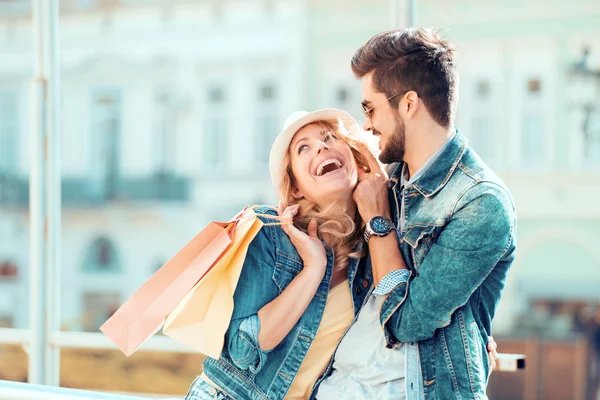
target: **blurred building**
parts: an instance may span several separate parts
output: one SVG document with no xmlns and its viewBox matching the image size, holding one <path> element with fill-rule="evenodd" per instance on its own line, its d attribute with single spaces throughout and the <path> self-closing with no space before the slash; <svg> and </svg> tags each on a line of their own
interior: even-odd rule
<svg viewBox="0 0 600 400">
<path fill-rule="evenodd" d="M 292 110 L 336 106 L 360 113 L 360 88 L 348 68 L 350 56 L 363 40 L 377 31 L 378 18 L 385 18 L 385 7 L 372 14 L 370 24 L 346 38 L 329 19 L 331 11 L 302 0 L 226 1 L 73 1 L 63 1 L 60 19 L 63 141 L 63 253 L 62 316 L 65 329 L 95 331 L 108 315 L 209 220 L 230 218 L 246 204 L 275 204 L 275 196 L 268 173 L 268 152 L 285 118 Z M 18 274 L 0 279 L 0 285 L 5 285 L 0 303 L 0 321 L 11 327 L 27 326 L 28 144 L 28 86 L 32 72 L 33 52 L 29 1 L 13 1 L 1 5 L 0 62 L 0 133 L 0 199 L 5 236 L 0 261 L 17 264 Z M 358 27 L 362 11 L 359 6 L 346 16 L 345 22 Z"/>
</svg>

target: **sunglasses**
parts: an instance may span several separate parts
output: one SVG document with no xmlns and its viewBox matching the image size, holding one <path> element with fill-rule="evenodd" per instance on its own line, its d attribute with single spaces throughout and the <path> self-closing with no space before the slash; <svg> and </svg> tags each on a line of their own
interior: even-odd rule
<svg viewBox="0 0 600 400">
<path fill-rule="evenodd" d="M 368 108 L 363 104 L 361 102 L 361 107 L 364 114 L 368 119 L 371 119 L 373 114 L 373 110 L 380 105 L 385 103 L 394 98 L 400 95 L 407 93 L 408 92 L 404 91 L 396 94 L 379 103 L 372 107 Z"/>
</svg>

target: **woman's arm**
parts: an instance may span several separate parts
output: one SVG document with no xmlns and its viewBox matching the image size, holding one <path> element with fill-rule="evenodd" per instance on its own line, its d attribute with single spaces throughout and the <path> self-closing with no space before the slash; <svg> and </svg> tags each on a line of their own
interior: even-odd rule
<svg viewBox="0 0 600 400">
<path fill-rule="evenodd" d="M 299 253 L 304 262 L 304 268 L 278 296 L 265 284 L 265 280 L 271 279 L 275 262 L 275 242 L 264 227 L 250 245 L 234 297 L 235 308 L 226 337 L 226 341 L 230 358 L 238 368 L 256 373 L 262 368 L 270 350 L 274 348 L 286 337 L 305 311 L 323 278 L 326 267 L 326 256 L 324 248 L 316 236 L 316 223 L 309 226 L 310 236 L 298 230 L 291 225 L 282 225 L 282 229 L 287 233 L 295 247 L 303 249 Z M 287 209 L 282 216 L 291 218 L 296 214 L 297 210 Z"/>
<path fill-rule="evenodd" d="M 306 309 L 313 298 L 322 279 L 322 275 L 317 271 L 304 268 L 292 281 L 279 296 L 259 310 L 258 314 L 260 325 L 258 340 L 260 347 L 263 351 L 269 351 L 276 347 L 287 335 L 296 324 Z"/>
</svg>

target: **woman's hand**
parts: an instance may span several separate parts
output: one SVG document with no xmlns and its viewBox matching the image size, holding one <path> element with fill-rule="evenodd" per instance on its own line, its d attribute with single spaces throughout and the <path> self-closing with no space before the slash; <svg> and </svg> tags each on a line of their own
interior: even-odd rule
<svg viewBox="0 0 600 400">
<path fill-rule="evenodd" d="M 282 224 L 282 229 L 288 236 L 298 252 L 303 261 L 304 266 L 304 270 L 309 270 L 319 274 L 321 279 L 325 272 L 327 263 L 326 251 L 321 241 L 317 235 L 317 222 L 313 218 L 308 225 L 308 234 L 301 231 L 292 224 Z M 278 212 L 281 217 L 292 221 L 299 209 L 299 205 L 293 205 L 283 210 L 281 203 L 278 208 Z"/>
<path fill-rule="evenodd" d="M 496 361 L 498 358 L 497 348 L 497 344 L 494 340 L 493 337 L 489 336 L 488 339 L 488 343 L 487 347 L 490 366 L 493 371 L 496 367 Z"/>
</svg>

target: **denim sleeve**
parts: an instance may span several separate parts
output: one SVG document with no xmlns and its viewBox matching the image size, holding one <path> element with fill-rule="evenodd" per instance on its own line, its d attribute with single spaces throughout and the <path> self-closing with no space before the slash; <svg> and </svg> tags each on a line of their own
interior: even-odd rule
<svg viewBox="0 0 600 400">
<path fill-rule="evenodd" d="M 405 342 L 424 340 L 432 337 L 436 329 L 449 325 L 454 311 L 466 304 L 468 300 L 506 255 L 513 252 L 515 247 L 514 234 L 516 219 L 512 201 L 507 192 L 500 188 L 491 187 L 476 191 L 472 188 L 457 204 L 457 208 L 421 263 L 418 277 L 413 278 L 410 282 L 397 285 L 388 295 L 381 308 L 380 321 L 386 332 L 398 341 Z M 493 279 L 499 283 L 492 289 L 498 292 L 493 301 L 498 301 L 506 279 L 507 267 L 499 268 Z"/>
<path fill-rule="evenodd" d="M 273 227 L 263 227 L 249 246 L 242 270 L 234 296 L 234 308 L 232 318 L 226 334 L 226 344 L 229 356 L 235 365 L 242 370 L 249 370 L 253 373 L 258 373 L 267 360 L 268 351 L 264 351 L 259 347 L 258 336 L 260 329 L 260 321 L 257 313 L 261 308 L 272 300 L 279 294 L 273 289 L 274 285 L 268 285 L 272 280 L 272 276 L 275 265 L 275 245 L 269 232 Z"/>
</svg>

